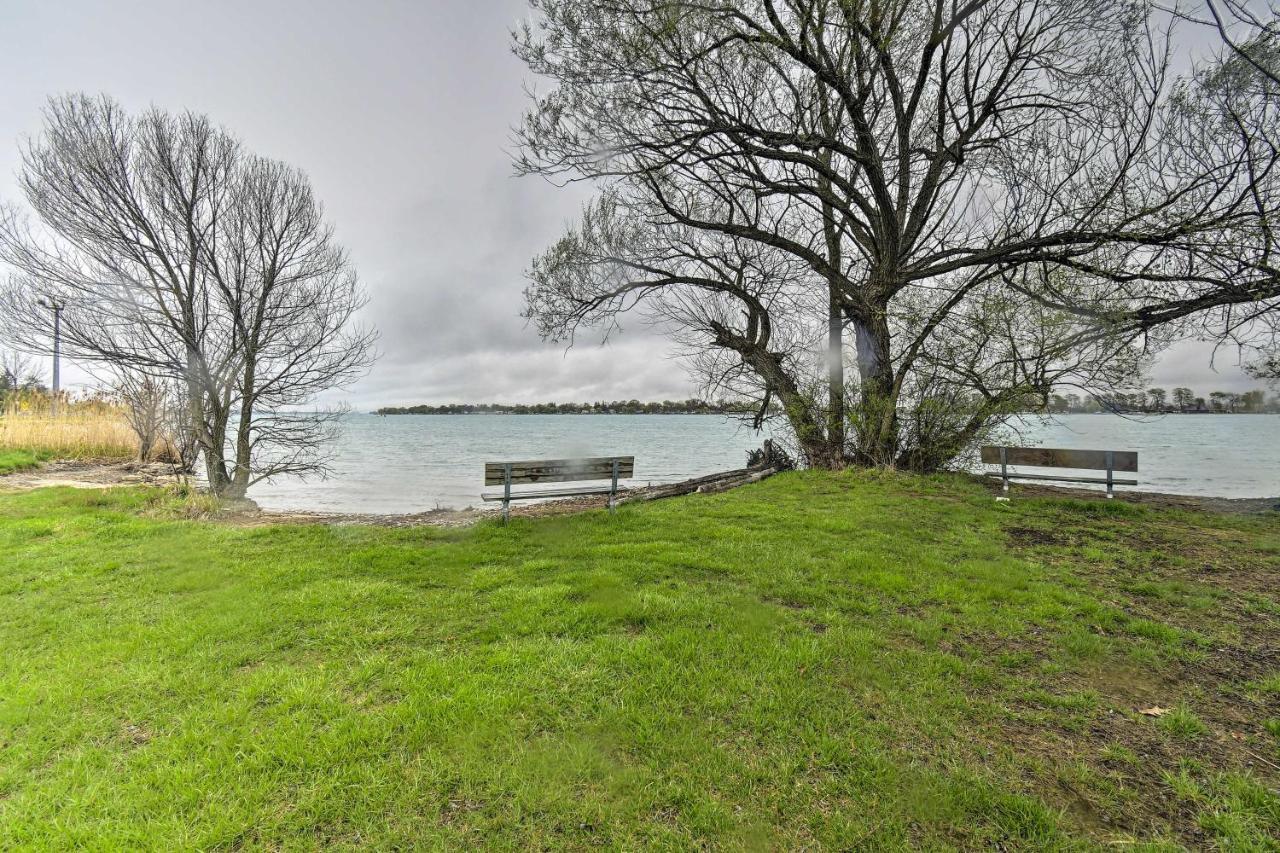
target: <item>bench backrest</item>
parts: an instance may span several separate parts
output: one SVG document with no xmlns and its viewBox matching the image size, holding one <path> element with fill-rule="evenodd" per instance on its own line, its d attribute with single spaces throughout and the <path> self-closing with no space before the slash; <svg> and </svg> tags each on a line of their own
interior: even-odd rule
<svg viewBox="0 0 1280 853">
<path fill-rule="evenodd" d="M 523 484 L 612 479 L 616 460 L 618 479 L 631 478 L 634 474 L 634 456 L 619 457 L 604 457 L 577 459 L 535 460 L 484 463 L 485 486 L 502 485 L 506 482 L 506 469 L 510 465 L 511 484 Z"/>
<path fill-rule="evenodd" d="M 1138 453 L 1134 451 L 1113 451 L 1078 449 L 1063 449 L 983 446 L 981 450 L 981 462 L 988 464 L 1002 464 L 1001 449 L 1005 452 L 1004 462 L 1009 465 L 1097 470 L 1112 470 L 1118 472 L 1138 472 Z M 1108 453 L 1111 457 L 1111 466 L 1108 465 Z"/>
</svg>

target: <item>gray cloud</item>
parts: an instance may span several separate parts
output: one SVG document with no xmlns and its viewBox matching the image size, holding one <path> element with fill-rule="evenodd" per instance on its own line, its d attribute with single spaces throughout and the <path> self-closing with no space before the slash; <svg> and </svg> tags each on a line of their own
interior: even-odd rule
<svg viewBox="0 0 1280 853">
<path fill-rule="evenodd" d="M 1215 390 L 1238 392 L 1263 387 L 1264 383 L 1246 376 L 1241 366 L 1241 353 L 1233 346 L 1216 347 L 1211 343 L 1196 341 L 1183 341 L 1163 353 L 1150 372 L 1150 385 L 1168 388 L 1179 386 L 1191 387 L 1199 395 L 1204 396 Z"/>
<path fill-rule="evenodd" d="M 524 109 L 527 73 L 509 51 L 509 28 L 527 15 L 527 0 L 384 0 L 375 4 L 329 0 L 238 1 L 200 4 L 144 0 L 114 2 L 9 0 L 0 44 L 0 199 L 16 198 L 17 139 L 40 131 L 40 111 L 47 95 L 73 90 L 109 93 L 130 108 L 158 107 L 203 111 L 242 136 L 252 149 L 307 169 L 372 296 L 363 319 L 381 329 L 383 358 L 369 377 L 338 397 L 363 408 L 384 404 L 421 402 L 678 397 L 694 392 L 682 370 L 668 358 L 670 348 L 637 321 L 615 345 L 605 348 L 581 344 L 570 352 L 543 344 L 518 316 L 524 271 L 532 255 L 556 238 L 584 201 L 586 192 L 510 176 L 510 129 Z M 1208 358 L 1193 348 L 1181 348 L 1153 372 L 1164 385 L 1185 384 L 1174 373 L 1203 372 Z M 1225 360 L 1199 384 L 1227 389 L 1249 385 Z"/>
</svg>

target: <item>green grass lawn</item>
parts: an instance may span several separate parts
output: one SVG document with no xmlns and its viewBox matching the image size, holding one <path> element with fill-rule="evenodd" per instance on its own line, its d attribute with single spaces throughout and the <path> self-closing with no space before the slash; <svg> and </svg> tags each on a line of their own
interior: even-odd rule
<svg viewBox="0 0 1280 853">
<path fill-rule="evenodd" d="M 50 458 L 51 454 L 24 450 L 6 450 L 0 449 L 0 476 L 33 469 L 39 467 L 40 463 Z"/>
<path fill-rule="evenodd" d="M 1280 801 L 1280 521 L 1275 518 L 1191 514 L 1112 502 L 1022 498 L 1003 505 L 969 480 L 848 473 L 790 473 L 731 493 L 625 506 L 612 518 L 601 512 L 456 530 L 310 526 L 251 527 L 182 519 L 158 490 L 48 490 L 0 497 L 0 848 L 592 848 L 1086 848 L 1136 840 L 1153 846 L 1278 849 Z"/>
</svg>

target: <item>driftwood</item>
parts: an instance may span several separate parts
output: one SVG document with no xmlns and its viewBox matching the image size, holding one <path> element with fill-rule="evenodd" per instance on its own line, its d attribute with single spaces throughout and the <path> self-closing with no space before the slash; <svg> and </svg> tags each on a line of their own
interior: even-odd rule
<svg viewBox="0 0 1280 853">
<path fill-rule="evenodd" d="M 772 466 L 765 467 L 752 467 L 707 475 L 679 482 L 631 490 L 616 500 L 618 504 L 640 501 L 646 501 L 677 496 L 696 492 L 703 493 L 716 493 L 759 481 L 779 472 L 779 468 Z"/>
</svg>

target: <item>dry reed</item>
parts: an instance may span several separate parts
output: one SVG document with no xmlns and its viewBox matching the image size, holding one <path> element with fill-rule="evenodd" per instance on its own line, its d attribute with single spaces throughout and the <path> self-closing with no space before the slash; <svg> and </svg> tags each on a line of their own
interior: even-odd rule
<svg viewBox="0 0 1280 853">
<path fill-rule="evenodd" d="M 139 446 L 137 438 L 120 408 L 110 401 L 97 397 L 74 400 L 64 398 L 60 403 L 57 415 L 52 415 L 49 395 L 34 393 L 17 393 L 9 396 L 0 415 L 0 449 L 28 450 L 58 458 L 129 458 L 137 455 Z"/>
</svg>

